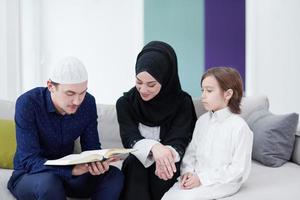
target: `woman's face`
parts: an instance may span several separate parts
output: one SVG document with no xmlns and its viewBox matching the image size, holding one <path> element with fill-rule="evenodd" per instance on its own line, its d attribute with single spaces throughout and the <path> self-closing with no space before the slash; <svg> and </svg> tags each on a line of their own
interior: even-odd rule
<svg viewBox="0 0 300 200">
<path fill-rule="evenodd" d="M 148 72 L 144 71 L 137 74 L 136 79 L 136 87 L 141 97 L 144 101 L 148 101 L 152 99 L 160 92 L 161 88 L 161 84 L 152 76 L 148 73 Z"/>
</svg>

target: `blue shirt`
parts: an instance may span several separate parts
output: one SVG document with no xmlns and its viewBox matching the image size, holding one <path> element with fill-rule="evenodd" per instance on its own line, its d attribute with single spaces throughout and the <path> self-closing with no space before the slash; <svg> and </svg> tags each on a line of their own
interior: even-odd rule
<svg viewBox="0 0 300 200">
<path fill-rule="evenodd" d="M 57 159 L 72 153 L 74 149 L 74 142 L 80 135 L 80 140 L 82 151 L 100 149 L 100 145 L 97 128 L 97 113 L 95 100 L 93 96 L 87 93 L 82 103 L 76 112 L 76 113 L 69 115 L 62 115 L 57 112 L 52 102 L 49 90 L 46 88 L 39 87 L 26 92 L 17 99 L 15 116 L 16 128 L 17 149 L 14 159 L 14 175 L 18 177 L 23 174 L 27 173 L 52 172 L 65 178 L 72 177 L 72 166 L 45 166 L 44 163 L 49 159 Z"/>
</svg>

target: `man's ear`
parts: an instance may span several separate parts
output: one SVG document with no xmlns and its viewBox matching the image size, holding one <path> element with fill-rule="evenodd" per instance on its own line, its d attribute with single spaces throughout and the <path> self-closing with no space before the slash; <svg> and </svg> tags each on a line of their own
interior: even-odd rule
<svg viewBox="0 0 300 200">
<path fill-rule="evenodd" d="M 231 89 L 227 89 L 229 90 L 225 91 L 224 96 L 227 101 L 229 101 L 233 95 L 233 90 Z"/>
<path fill-rule="evenodd" d="M 47 87 L 50 92 L 53 92 L 55 90 L 55 86 L 53 85 L 51 80 L 49 79 L 47 82 Z"/>
</svg>

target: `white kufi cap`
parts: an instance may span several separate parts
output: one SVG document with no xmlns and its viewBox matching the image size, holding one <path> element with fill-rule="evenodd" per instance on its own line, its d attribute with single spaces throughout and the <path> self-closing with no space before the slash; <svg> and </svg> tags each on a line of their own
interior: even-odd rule
<svg viewBox="0 0 300 200">
<path fill-rule="evenodd" d="M 63 59 L 54 67 L 50 76 L 50 80 L 57 83 L 62 84 L 72 84 L 81 83 L 88 80 L 88 75 L 85 67 L 82 62 L 78 59 L 74 57 L 67 57 Z"/>
</svg>

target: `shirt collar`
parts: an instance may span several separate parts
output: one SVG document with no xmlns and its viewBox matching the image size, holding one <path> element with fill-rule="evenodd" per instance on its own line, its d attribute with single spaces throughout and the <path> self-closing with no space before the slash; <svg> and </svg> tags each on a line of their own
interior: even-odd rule
<svg viewBox="0 0 300 200">
<path fill-rule="evenodd" d="M 231 114 L 232 116 L 232 113 L 228 107 L 226 107 L 222 109 L 215 112 L 210 111 L 209 114 L 210 112 L 210 118 L 211 120 L 215 120 L 221 122 L 228 118 Z"/>
<path fill-rule="evenodd" d="M 47 111 L 50 112 L 56 112 L 56 110 L 52 101 L 50 92 L 47 88 L 46 93 L 46 97 Z"/>
</svg>

